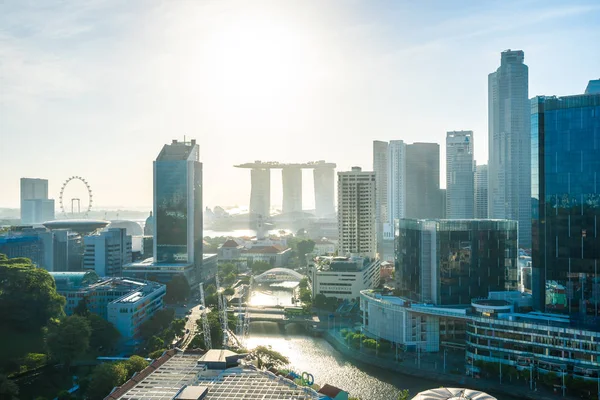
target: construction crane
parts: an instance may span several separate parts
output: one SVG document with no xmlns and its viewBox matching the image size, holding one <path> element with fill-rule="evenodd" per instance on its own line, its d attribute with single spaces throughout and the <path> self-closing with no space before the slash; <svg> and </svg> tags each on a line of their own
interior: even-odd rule
<svg viewBox="0 0 600 400">
<path fill-rule="evenodd" d="M 210 326 L 208 321 L 207 312 L 203 287 L 203 283 L 200 283 L 199 286 L 201 303 L 202 307 L 202 315 L 201 317 L 204 336 L 205 347 L 207 351 L 208 350 L 212 349 L 211 337 L 210 330 Z"/>
</svg>

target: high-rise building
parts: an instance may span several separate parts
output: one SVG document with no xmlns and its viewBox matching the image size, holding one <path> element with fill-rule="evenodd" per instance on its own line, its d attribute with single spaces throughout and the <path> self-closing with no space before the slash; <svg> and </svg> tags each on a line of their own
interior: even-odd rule
<svg viewBox="0 0 600 400">
<path fill-rule="evenodd" d="M 251 170 L 251 184 L 250 213 L 255 219 L 257 215 L 263 218 L 268 218 L 270 215 L 270 169 L 264 168 L 255 168 Z"/>
<path fill-rule="evenodd" d="M 451 219 L 472 219 L 474 216 L 474 169 L 473 146 L 473 131 L 452 131 L 447 133 L 446 142 L 446 218 Z"/>
<path fill-rule="evenodd" d="M 388 198 L 388 143 L 384 141 L 373 141 L 373 171 L 375 172 L 376 188 L 376 222 L 378 254 L 383 258 L 384 248 L 384 225 L 389 223 L 387 206 Z"/>
<path fill-rule="evenodd" d="M 439 144 L 435 143 L 413 143 L 406 146 L 406 209 L 405 218 L 427 219 L 442 218 L 442 206 L 440 196 L 440 153 Z"/>
<path fill-rule="evenodd" d="M 374 258 L 377 252 L 376 227 L 376 190 L 375 173 L 363 171 L 360 167 L 353 167 L 351 171 L 343 172 L 338 172 L 338 229 L 339 251 L 340 255 L 359 255 Z"/>
<path fill-rule="evenodd" d="M 313 163 L 314 167 L 313 173 L 314 181 L 315 203 L 315 212 L 317 217 L 322 218 L 330 218 L 335 219 L 335 196 L 334 192 L 335 172 L 335 164 L 320 161 Z"/>
<path fill-rule="evenodd" d="M 405 297 L 416 301 L 444 305 L 471 304 L 471 299 L 486 297 L 488 292 L 510 290 L 518 290 L 517 245 L 517 225 L 516 221 L 484 220 L 424 220 L 404 219 L 398 221 L 396 243 L 396 271 L 397 287 Z"/>
<path fill-rule="evenodd" d="M 599 94 L 600 92 L 600 79 L 596 80 L 590 80 L 586 88 L 585 93 L 586 94 Z"/>
<path fill-rule="evenodd" d="M 302 169 L 298 167 L 288 167 L 282 169 L 283 202 L 282 207 L 282 213 L 302 213 Z M 262 215 L 266 218 L 269 215 Z"/>
<path fill-rule="evenodd" d="M 106 231 L 84 237 L 84 242 L 85 250 L 83 262 L 83 268 L 94 270 L 100 277 L 111 276 L 122 276 L 122 266 L 132 262 L 132 237 L 126 234 L 126 228 L 111 228 Z"/>
<path fill-rule="evenodd" d="M 600 313 L 600 236 L 597 223 L 600 218 L 600 121 L 600 93 L 560 97 L 536 97 L 531 100 L 531 131 L 532 221 L 533 235 L 532 258 L 532 291 L 535 309 L 596 318 L 595 324 Z"/>
<path fill-rule="evenodd" d="M 36 178 L 21 178 L 20 183 L 20 189 L 21 205 L 20 209 L 21 215 L 21 224 L 41 224 L 46 221 L 53 220 L 55 215 L 55 205 L 53 199 L 48 199 L 48 180 Z"/>
<path fill-rule="evenodd" d="M 387 189 L 388 193 L 388 217 L 390 224 L 396 219 L 404 218 L 406 213 L 406 144 L 401 140 L 393 140 L 389 142 L 388 151 L 388 185 Z"/>
<path fill-rule="evenodd" d="M 531 182 L 530 165 L 531 161 L 530 124 L 530 105 L 528 97 L 528 67 L 524 63 L 524 52 L 507 50 L 501 53 L 501 66 L 488 76 L 489 160 L 488 165 L 488 217 L 492 219 L 502 219 L 517 220 L 519 224 L 519 245 L 525 247 L 531 246 L 531 224 L 530 219 L 531 197 Z"/>
<path fill-rule="evenodd" d="M 179 142 L 175 139 L 171 144 L 165 145 L 154 163 L 154 214 L 155 218 L 154 241 L 154 254 L 156 263 L 189 263 L 197 267 L 201 266 L 203 249 L 202 164 L 199 160 L 199 148 L 194 139 L 190 142 Z"/>
<path fill-rule="evenodd" d="M 475 192 L 474 196 L 475 218 L 480 219 L 488 219 L 488 166 L 485 164 L 481 165 L 476 165 L 475 170 L 474 190 Z"/>
</svg>

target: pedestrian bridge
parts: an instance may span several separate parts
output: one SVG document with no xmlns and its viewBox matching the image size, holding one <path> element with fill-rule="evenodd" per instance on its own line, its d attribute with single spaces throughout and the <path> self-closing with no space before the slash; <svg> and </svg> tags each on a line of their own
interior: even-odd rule
<svg viewBox="0 0 600 400">
<path fill-rule="evenodd" d="M 254 281 L 260 283 L 273 283 L 278 282 L 293 281 L 298 282 L 304 277 L 299 273 L 287 268 L 274 268 L 254 277 Z"/>
</svg>

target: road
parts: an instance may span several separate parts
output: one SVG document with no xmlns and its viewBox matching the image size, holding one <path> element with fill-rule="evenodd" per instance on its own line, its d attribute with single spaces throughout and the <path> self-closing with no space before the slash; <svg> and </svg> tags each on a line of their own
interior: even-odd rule
<svg viewBox="0 0 600 400">
<path fill-rule="evenodd" d="M 189 344 L 195 335 L 200 332 L 197 325 L 196 321 L 201 318 L 201 316 L 204 310 L 199 309 L 203 306 L 199 305 L 196 305 L 188 310 L 192 312 L 188 316 L 188 318 L 185 326 L 186 332 L 183 339 L 181 346 L 182 349 L 186 349 Z"/>
</svg>

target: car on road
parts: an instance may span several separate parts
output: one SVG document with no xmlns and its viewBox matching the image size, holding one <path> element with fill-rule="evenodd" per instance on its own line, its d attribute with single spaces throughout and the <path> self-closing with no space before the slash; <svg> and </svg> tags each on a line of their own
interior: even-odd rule
<svg viewBox="0 0 600 400">
<path fill-rule="evenodd" d="M 187 330 L 186 328 L 186 334 L 190 332 L 190 331 L 189 327 Z"/>
</svg>

